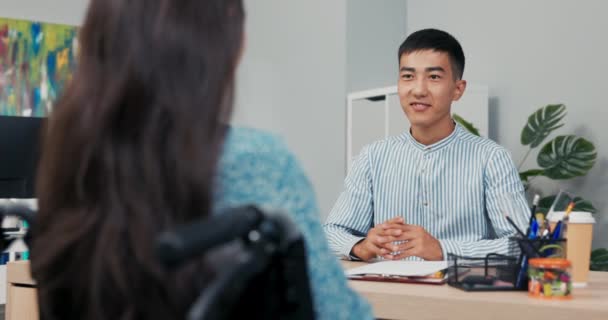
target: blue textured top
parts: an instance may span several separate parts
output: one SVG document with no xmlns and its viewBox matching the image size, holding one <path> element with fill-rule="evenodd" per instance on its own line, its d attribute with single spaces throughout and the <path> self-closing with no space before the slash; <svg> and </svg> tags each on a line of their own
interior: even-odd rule
<svg viewBox="0 0 608 320">
<path fill-rule="evenodd" d="M 338 199 L 325 224 L 325 228 L 331 248 L 337 254 L 347 258 L 353 246 L 362 239 L 372 227 L 396 216 L 402 216 L 407 224 L 420 225 L 440 242 L 445 260 L 448 253 L 464 256 L 483 257 L 490 253 L 514 254 L 516 247 L 509 239 L 517 233 L 504 216 L 509 215 L 521 230 L 525 230 L 529 215 L 523 187 L 516 168 L 507 150 L 490 140 L 473 135 L 457 124 L 451 135 L 431 145 L 424 145 L 415 140 L 408 130 L 402 134 L 373 143 L 365 147 L 354 161 L 345 181 L 345 190 Z M 415 256 L 407 259 L 420 259 Z"/>
<path fill-rule="evenodd" d="M 308 268 L 314 306 L 317 319 L 372 319 L 371 309 L 363 299 L 348 287 L 343 270 L 335 256 L 331 253 L 321 224 L 313 188 L 295 157 L 281 140 L 275 136 L 254 129 L 232 128 L 228 134 L 219 168 L 219 184 L 214 205 L 219 209 L 246 204 L 252 204 L 284 210 L 290 214 L 304 236 L 308 257 Z"/>
</svg>

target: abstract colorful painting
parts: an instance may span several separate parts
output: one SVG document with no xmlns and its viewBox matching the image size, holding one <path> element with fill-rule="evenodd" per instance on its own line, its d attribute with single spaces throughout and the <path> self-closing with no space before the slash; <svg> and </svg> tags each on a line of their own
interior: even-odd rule
<svg viewBox="0 0 608 320">
<path fill-rule="evenodd" d="M 0 18 L 0 115 L 25 116 L 37 116 L 42 117 L 48 114 L 52 109 L 53 104 L 71 78 L 75 65 L 75 60 L 77 48 L 77 27 L 71 26 Z"/>
</svg>

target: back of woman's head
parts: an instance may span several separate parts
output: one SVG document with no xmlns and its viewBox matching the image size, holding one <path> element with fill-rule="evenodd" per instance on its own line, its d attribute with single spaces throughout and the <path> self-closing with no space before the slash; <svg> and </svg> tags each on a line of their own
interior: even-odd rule
<svg viewBox="0 0 608 320">
<path fill-rule="evenodd" d="M 78 66 L 73 78 L 49 119 L 37 181 L 39 212 L 33 232 L 32 271 L 38 283 L 41 312 L 45 319 L 165 319 L 181 317 L 197 291 L 211 275 L 199 270 L 199 277 L 193 277 L 193 265 L 171 273 L 163 271 L 153 252 L 154 237 L 161 231 L 209 214 L 212 207 L 213 179 L 225 129 L 223 122 L 230 116 L 234 72 L 241 51 L 244 13 L 241 0 L 92 0 L 80 34 Z"/>
</svg>

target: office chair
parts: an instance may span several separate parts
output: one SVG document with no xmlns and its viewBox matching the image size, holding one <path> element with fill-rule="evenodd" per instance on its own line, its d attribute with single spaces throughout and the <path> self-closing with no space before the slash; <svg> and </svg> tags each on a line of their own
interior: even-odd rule
<svg viewBox="0 0 608 320">
<path fill-rule="evenodd" d="M 221 271 L 216 277 L 203 291 L 192 306 L 188 314 L 188 320 L 213 319 L 234 319 L 254 316 L 261 319 L 314 319 L 314 314 L 308 278 L 306 256 L 303 238 L 293 223 L 286 215 L 280 214 L 266 213 L 253 205 L 230 209 L 219 215 L 204 219 L 163 234 L 158 238 L 157 245 L 159 259 L 168 268 L 174 268 L 193 260 L 199 259 L 212 250 L 238 247 L 236 255 L 231 255 L 232 259 L 221 266 Z"/>
<path fill-rule="evenodd" d="M 204 219 L 162 234 L 157 238 L 157 251 L 159 259 L 166 268 L 175 268 L 192 260 L 199 259 L 207 254 L 220 251 L 224 249 L 229 250 L 231 259 L 219 267 L 220 271 L 201 293 L 187 314 L 187 320 L 218 319 L 234 319 L 254 316 L 263 319 L 315 319 L 308 277 L 305 245 L 302 236 L 289 218 L 282 214 L 268 214 L 253 206 L 247 206 L 230 209 L 219 215 Z M 17 216 L 25 220 L 31 226 L 35 223 L 36 205 L 30 201 L 18 199 L 0 199 L 0 220 L 6 216 Z M 5 250 L 14 239 L 7 238 L 3 229 L 3 235 L 0 239 L 0 249 Z M 24 236 L 25 244 L 30 245 L 30 233 Z"/>
</svg>

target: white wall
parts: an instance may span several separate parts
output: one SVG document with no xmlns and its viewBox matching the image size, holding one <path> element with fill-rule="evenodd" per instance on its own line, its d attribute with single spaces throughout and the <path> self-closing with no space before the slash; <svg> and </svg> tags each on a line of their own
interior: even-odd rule
<svg viewBox="0 0 608 320">
<path fill-rule="evenodd" d="M 0 17 L 22 19 L 32 20 L 55 23 L 74 25 L 79 25 L 83 21 L 88 1 L 86 0 L 0 0 Z"/>
<path fill-rule="evenodd" d="M 321 216 L 323 221 L 342 190 L 345 171 L 345 119 L 346 93 L 351 91 L 393 85 L 397 76 L 397 49 L 405 35 L 405 16 L 406 2 L 402 0 L 383 0 L 380 6 L 377 1 L 357 0 L 318 0 L 296 1 L 272 0 L 245 0 L 247 12 L 247 48 L 238 74 L 237 99 L 234 122 L 273 131 L 282 135 L 298 156 L 315 186 L 321 209 Z"/>
<path fill-rule="evenodd" d="M 322 218 L 329 211 L 342 187 L 344 172 L 346 70 L 346 0 L 317 0 L 295 1 L 273 0 L 246 0 L 247 18 L 247 46 L 238 75 L 236 105 L 234 122 L 273 131 L 282 135 L 299 158 L 314 184 L 320 204 Z"/>
<path fill-rule="evenodd" d="M 491 100 L 490 136 L 509 149 L 517 162 L 527 150 L 519 144 L 520 133 L 530 113 L 540 107 L 550 103 L 564 103 L 568 109 L 564 127 L 558 130 L 557 134 L 579 134 L 594 142 L 598 150 L 598 161 L 587 177 L 576 179 L 561 185 L 592 201 L 599 210 L 596 218 L 600 219 L 594 234 L 594 247 L 608 247 L 608 233 L 604 232 L 608 226 L 608 160 L 608 134 L 606 130 L 606 94 L 608 90 L 608 43 L 606 39 L 608 3 L 602 0 L 568 1 L 536 0 L 488 1 L 408 0 L 407 5 L 407 33 L 426 27 L 437 27 L 450 32 L 461 41 L 467 60 L 464 77 L 471 82 L 489 84 Z M 536 182 L 546 192 L 557 190 L 558 185 L 546 179 Z M 536 165 L 535 152 L 524 165 L 530 167 Z"/>
<path fill-rule="evenodd" d="M 398 77 L 398 47 L 405 38 L 406 34 L 406 0 L 384 0 L 380 1 L 360 0 L 347 0 L 347 7 L 347 91 L 350 92 L 395 85 Z"/>
</svg>

